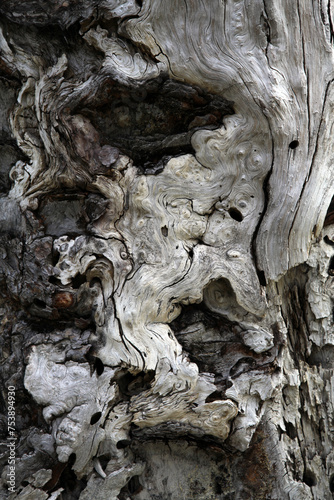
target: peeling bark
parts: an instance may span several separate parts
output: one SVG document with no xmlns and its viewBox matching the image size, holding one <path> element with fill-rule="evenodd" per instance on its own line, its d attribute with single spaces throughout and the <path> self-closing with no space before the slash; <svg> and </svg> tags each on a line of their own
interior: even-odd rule
<svg viewBox="0 0 334 500">
<path fill-rule="evenodd" d="M 302 5 L 300 1 L 262 0 L 191 1 L 129 0 L 47 2 L 32 0 L 21 3 L 4 0 L 0 6 L 1 159 L 0 164 L 0 270 L 2 335 L 1 496 L 10 499 L 199 499 L 332 499 L 334 491 L 333 428 L 334 284 L 334 227 L 332 223 L 333 171 L 333 8 L 331 0 Z M 9 489 L 6 404 L 8 387 L 16 386 L 16 464 L 15 493 Z"/>
</svg>

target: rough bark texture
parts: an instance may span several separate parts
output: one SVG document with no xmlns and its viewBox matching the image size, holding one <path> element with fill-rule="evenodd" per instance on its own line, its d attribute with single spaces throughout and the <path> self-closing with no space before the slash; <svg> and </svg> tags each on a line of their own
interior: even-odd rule
<svg viewBox="0 0 334 500">
<path fill-rule="evenodd" d="M 332 211 L 334 165 L 333 126 L 334 121 L 333 6 L 331 0 L 301 2 L 294 0 L 178 0 L 28 1 L 3 0 L 0 6 L 0 168 L 1 380 L 1 498 L 28 500 L 256 499 L 326 500 L 334 497 L 333 411 L 334 401 L 334 229 Z M 8 479 L 7 392 L 16 386 L 16 492 L 11 491 Z"/>
</svg>

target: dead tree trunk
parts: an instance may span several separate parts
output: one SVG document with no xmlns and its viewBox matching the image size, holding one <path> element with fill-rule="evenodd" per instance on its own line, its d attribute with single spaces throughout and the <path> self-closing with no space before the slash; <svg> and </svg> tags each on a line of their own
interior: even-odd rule
<svg viewBox="0 0 334 500">
<path fill-rule="evenodd" d="M 294 0 L 106 0 L 28 1 L 2 0 L 0 26 L 0 177 L 2 194 L 0 199 L 1 383 L 1 498 L 28 500 L 267 499 L 332 499 L 334 495 L 333 411 L 334 401 L 334 230 L 330 205 L 334 192 L 334 124 L 333 2 L 329 0 L 302 2 Z"/>
</svg>

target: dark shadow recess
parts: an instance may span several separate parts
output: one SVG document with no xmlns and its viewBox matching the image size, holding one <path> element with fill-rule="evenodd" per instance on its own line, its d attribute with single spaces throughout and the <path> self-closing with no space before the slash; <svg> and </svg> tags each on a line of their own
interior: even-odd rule
<svg viewBox="0 0 334 500">
<path fill-rule="evenodd" d="M 167 79 L 159 78 L 145 84 L 145 88 L 139 89 L 132 89 L 121 85 L 110 79 L 105 81 L 93 99 L 86 103 L 81 103 L 80 108 L 73 110 L 73 114 L 79 113 L 86 116 L 92 123 L 99 133 L 102 143 L 114 146 L 134 160 L 135 164 L 142 167 L 146 173 L 157 173 L 157 168 L 163 169 L 163 158 L 194 152 L 190 142 L 193 132 L 201 128 L 212 129 L 219 127 L 225 115 L 233 114 L 232 103 L 218 96 L 204 92 L 202 89 Z"/>
</svg>

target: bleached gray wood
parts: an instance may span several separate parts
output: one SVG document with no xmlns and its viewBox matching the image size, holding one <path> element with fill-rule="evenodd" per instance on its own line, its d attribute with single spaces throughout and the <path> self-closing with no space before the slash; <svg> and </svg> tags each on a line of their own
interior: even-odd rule
<svg viewBox="0 0 334 500">
<path fill-rule="evenodd" d="M 74 499 L 168 498 L 179 494 L 182 471 L 187 478 L 182 491 L 184 498 L 329 499 L 334 490 L 333 433 L 334 286 L 333 282 L 334 226 L 322 227 L 333 193 L 333 5 L 331 0 L 311 3 L 288 0 L 213 0 L 209 2 L 168 0 L 77 2 L 4 1 L 0 7 L 0 74 L 3 85 L 3 142 L 6 148 L 1 172 L 8 172 L 8 154 L 12 163 L 1 200 L 1 298 L 3 377 L 6 385 L 18 385 L 18 415 L 27 404 L 35 416 L 18 419 L 17 493 L 7 496 L 6 453 L 2 458 L 1 493 L 9 498 Z M 203 471 L 194 484 L 188 473 L 194 462 Z M 71 493 L 67 483 L 70 474 L 74 485 Z M 170 442 L 168 452 L 159 440 Z"/>
</svg>

